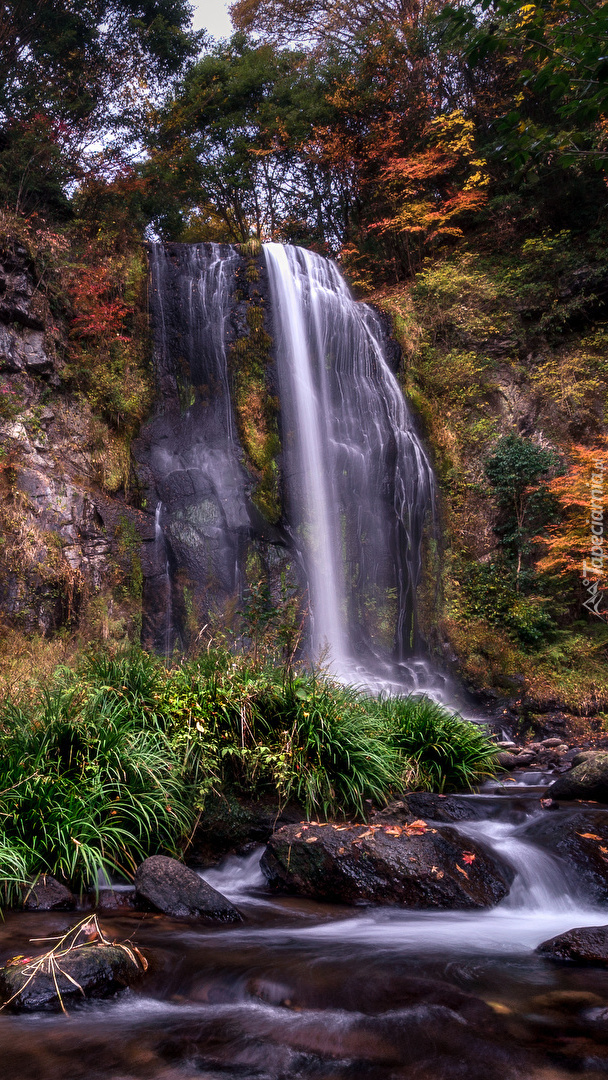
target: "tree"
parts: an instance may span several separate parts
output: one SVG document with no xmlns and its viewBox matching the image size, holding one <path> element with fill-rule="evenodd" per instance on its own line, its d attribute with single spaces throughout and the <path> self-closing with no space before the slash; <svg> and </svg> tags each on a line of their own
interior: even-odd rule
<svg viewBox="0 0 608 1080">
<path fill-rule="evenodd" d="M 533 536 L 546 521 L 551 509 L 551 502 L 548 498 L 546 485 L 538 483 L 539 479 L 547 475 L 557 464 L 556 455 L 551 451 L 545 450 L 523 437 L 512 434 L 500 439 L 492 456 L 485 462 L 485 473 L 493 488 L 498 510 L 498 518 L 495 528 L 505 552 L 516 561 L 515 579 L 518 592 L 523 559 L 531 550 L 530 544 Z"/>
<path fill-rule="evenodd" d="M 563 167 L 582 167 L 589 162 L 597 169 L 608 167 L 608 58 L 606 54 L 608 35 L 608 10 L 602 0 L 540 0 L 522 5 L 518 0 L 482 0 L 481 4 L 469 1 L 447 9 L 442 16 L 459 40 L 471 65 L 476 67 L 494 53 L 518 75 L 517 92 L 497 124 L 501 153 L 507 152 L 517 168 L 542 160 L 556 162 Z"/>
<path fill-rule="evenodd" d="M 161 234 L 176 239 L 191 232 L 197 221 L 205 228 L 221 222 L 220 239 L 237 242 L 246 240 L 251 235 L 296 241 L 304 237 L 323 246 L 326 235 L 331 232 L 340 200 L 338 186 L 311 153 L 307 153 L 316 125 L 326 122 L 331 112 L 322 78 L 302 54 L 289 50 L 277 51 L 270 45 L 252 46 L 243 35 L 236 35 L 230 43 L 216 46 L 189 71 L 177 90 L 159 111 L 148 141 L 149 161 L 144 170 L 159 194 L 159 207 L 155 220 Z"/>
<path fill-rule="evenodd" d="M 75 4 L 65 0 L 18 0 L 0 5 L 0 197 L 22 211 L 56 206 L 69 178 L 76 181 L 82 177 L 88 148 L 94 142 L 126 137 L 132 142 L 141 125 L 146 98 L 158 91 L 159 81 L 176 75 L 198 47 L 200 37 L 189 31 L 190 9 L 186 0 L 92 0 Z"/>
<path fill-rule="evenodd" d="M 563 475 L 556 476 L 547 483 L 547 492 L 556 499 L 561 511 L 561 520 L 548 526 L 544 534 L 535 538 L 535 542 L 544 546 L 544 553 L 538 564 L 538 568 L 562 577 L 573 573 L 582 576 L 602 576 L 606 569 L 605 562 L 606 556 L 599 556 L 599 562 L 594 565 L 592 551 L 595 545 L 603 548 L 605 491 L 608 486 L 608 440 L 605 436 L 594 446 L 575 444 L 571 449 L 569 467 Z M 595 531 L 601 542 L 597 545 L 592 530 L 595 525 Z M 585 574 L 585 566 L 590 573 Z"/>
</svg>

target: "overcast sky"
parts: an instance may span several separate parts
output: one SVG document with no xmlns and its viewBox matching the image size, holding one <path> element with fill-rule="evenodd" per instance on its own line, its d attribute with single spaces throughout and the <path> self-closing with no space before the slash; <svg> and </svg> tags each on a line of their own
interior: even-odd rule
<svg viewBox="0 0 608 1080">
<path fill-rule="evenodd" d="M 196 29 L 205 29 L 216 38 L 229 36 L 232 32 L 232 26 L 227 11 L 228 7 L 232 0 L 194 0 L 194 13 L 193 24 Z"/>
</svg>

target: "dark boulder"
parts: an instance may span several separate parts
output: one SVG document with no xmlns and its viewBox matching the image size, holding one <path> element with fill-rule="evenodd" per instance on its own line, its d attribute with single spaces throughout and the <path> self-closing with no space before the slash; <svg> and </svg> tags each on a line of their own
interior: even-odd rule
<svg viewBox="0 0 608 1080">
<path fill-rule="evenodd" d="M 576 928 L 546 941 L 540 944 L 536 951 L 542 956 L 555 960 L 576 962 L 582 964 L 595 964 L 604 965 L 608 964 L 608 926 Z"/>
<path fill-rule="evenodd" d="M 416 909 L 438 908 L 449 909 L 483 908 L 496 904 L 508 893 L 514 872 L 477 843 L 462 837 L 450 827 L 433 828 L 422 821 L 403 826 L 387 825 L 355 826 L 317 825 L 286 826 L 273 834 L 262 857 L 261 867 L 272 889 L 294 893 L 316 899 L 351 904 L 397 904 Z"/>
<path fill-rule="evenodd" d="M 415 818 L 423 818 L 429 820 L 448 823 L 469 820 L 476 820 L 484 816 L 484 810 L 470 798 L 456 795 L 443 796 L 432 792 L 416 792 L 405 794 L 400 800 L 390 803 L 382 810 L 373 815 L 371 823 L 391 823 L 402 824 Z"/>
<path fill-rule="evenodd" d="M 583 809 L 567 811 L 562 807 L 558 813 L 545 815 L 534 819 L 518 833 L 523 840 L 529 840 L 565 860 L 571 875 L 571 882 L 587 900 L 608 902 L 608 810 Z"/>
<path fill-rule="evenodd" d="M 608 802 L 608 753 L 597 752 L 586 758 L 549 786 L 547 793 L 549 797 L 562 800 L 572 800 L 576 799 Z"/>
<path fill-rule="evenodd" d="M 14 1011 L 61 1010 L 61 999 L 64 1003 L 91 997 L 106 997 L 132 984 L 143 974 L 145 963 L 130 948 L 103 943 L 75 948 L 63 955 L 59 954 L 55 961 L 48 958 L 34 958 L 25 963 L 12 963 L 0 970 L 0 999 Z"/>
<path fill-rule="evenodd" d="M 76 905 L 76 898 L 67 887 L 59 882 L 53 877 L 49 875 L 39 875 L 31 884 L 24 893 L 23 908 L 28 911 L 44 911 L 73 910 Z"/>
<path fill-rule="evenodd" d="M 136 897 L 140 907 L 155 910 L 178 918 L 193 917 L 212 923 L 241 921 L 242 917 L 236 908 L 221 894 L 204 881 L 192 870 L 176 860 L 165 856 L 157 855 L 146 859 L 139 867 L 135 876 Z"/>
</svg>

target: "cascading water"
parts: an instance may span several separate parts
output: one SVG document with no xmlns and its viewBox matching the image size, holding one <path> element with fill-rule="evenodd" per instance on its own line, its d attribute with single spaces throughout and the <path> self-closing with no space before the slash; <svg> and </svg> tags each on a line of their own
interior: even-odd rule
<svg viewBox="0 0 608 1080">
<path fill-rule="evenodd" d="M 264 574 L 286 558 L 308 594 L 310 617 L 310 654 L 343 679 L 374 689 L 425 690 L 446 701 L 454 693 L 422 657 L 416 624 L 416 595 L 421 575 L 423 534 L 434 518 L 434 478 L 400 388 L 388 362 L 389 342 L 378 313 L 353 299 L 337 268 L 325 258 L 300 248 L 267 243 L 254 266 L 228 245 L 151 245 L 152 304 L 160 410 L 140 439 L 155 499 L 162 502 L 164 546 L 158 543 L 155 576 L 147 587 L 148 609 L 156 608 L 154 642 L 166 652 L 189 613 L 185 611 L 190 581 L 196 581 L 199 624 L 240 599 L 252 557 Z M 231 390 L 235 367 L 247 350 L 246 281 L 256 281 L 254 295 L 274 341 L 274 359 L 265 372 L 267 396 L 279 390 L 283 516 L 278 528 L 265 521 L 252 500 L 257 474 L 239 439 Z M 257 423 L 239 398 L 239 429 Z M 169 601 L 159 602 L 168 568 L 174 585 Z M 177 627 L 167 629 L 167 610 Z"/>
<path fill-rule="evenodd" d="M 428 679 L 428 669 L 419 662 L 405 663 L 417 653 L 416 594 L 421 572 L 421 549 L 424 526 L 433 516 L 433 475 L 402 394 L 386 359 L 386 338 L 379 316 L 368 306 L 355 301 L 335 265 L 320 256 L 296 247 L 266 244 L 264 250 L 270 281 L 283 420 L 283 437 L 291 524 L 306 565 L 310 599 L 313 654 L 328 650 L 330 667 L 337 673 L 367 683 L 387 677 L 415 688 Z M 391 672 L 388 656 L 401 666 Z"/>
<path fill-rule="evenodd" d="M 170 651 L 178 631 L 178 625 L 194 614 L 185 610 L 191 596 L 187 585 L 163 598 L 165 578 L 183 575 L 198 582 L 200 594 L 211 598 L 203 612 L 204 617 L 213 606 L 220 607 L 242 587 L 243 546 L 250 529 L 247 493 L 249 480 L 241 463 L 229 387 L 226 350 L 228 322 L 231 317 L 234 269 L 240 260 L 236 250 L 226 245 L 150 245 L 151 299 L 159 409 L 157 416 L 145 429 L 140 442 L 143 470 L 163 507 L 162 519 L 163 545 L 155 534 L 156 564 L 145 591 L 148 620 L 147 636 L 159 650 Z"/>
</svg>

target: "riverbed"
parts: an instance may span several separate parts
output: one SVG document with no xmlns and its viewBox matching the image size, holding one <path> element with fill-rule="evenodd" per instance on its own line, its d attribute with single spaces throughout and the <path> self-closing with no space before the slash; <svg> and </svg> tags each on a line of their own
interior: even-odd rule
<svg viewBox="0 0 608 1080">
<path fill-rule="evenodd" d="M 141 984 L 108 1001 L 84 1003 L 63 1014 L 15 1016 L 0 1012 L 0 1078 L 26 1080 L 288 1080 L 504 1080 L 593 1080 L 608 1076 L 608 970 L 554 963 L 535 954 L 537 944 L 572 927 L 605 924 L 607 912 L 588 901 L 563 862 L 522 836 L 532 820 L 548 812 L 540 806 L 545 777 L 531 775 L 527 783 L 495 785 L 470 798 L 485 810 L 483 820 L 462 823 L 459 831 L 492 847 L 516 869 L 510 895 L 493 910 L 478 912 L 415 912 L 385 908 L 346 908 L 268 894 L 259 867 L 260 849 L 229 858 L 203 876 L 237 905 L 246 919 L 241 925 L 217 928 L 132 912 L 103 914 L 100 922 L 109 937 L 132 940 L 151 957 L 150 967 Z M 49 946 L 29 940 L 56 936 L 82 917 L 82 913 L 10 913 L 0 928 L 0 963 L 17 954 L 31 955 Z"/>
</svg>

